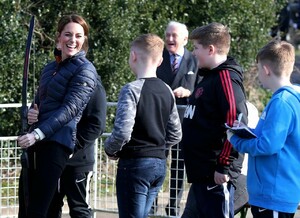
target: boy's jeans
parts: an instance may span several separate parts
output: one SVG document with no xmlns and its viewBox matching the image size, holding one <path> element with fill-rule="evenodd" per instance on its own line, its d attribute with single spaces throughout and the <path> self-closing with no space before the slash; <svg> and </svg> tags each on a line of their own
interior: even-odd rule
<svg viewBox="0 0 300 218">
<path fill-rule="evenodd" d="M 166 173 L 166 159 L 152 158 L 135 158 L 131 159 L 120 159 L 118 165 L 116 185 L 119 216 L 121 218 L 134 217 L 145 218 L 147 217 L 153 202 L 164 181 Z"/>
</svg>

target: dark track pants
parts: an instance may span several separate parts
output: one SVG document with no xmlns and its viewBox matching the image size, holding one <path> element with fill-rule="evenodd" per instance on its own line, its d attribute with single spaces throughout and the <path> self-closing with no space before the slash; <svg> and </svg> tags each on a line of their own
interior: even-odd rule
<svg viewBox="0 0 300 218">
<path fill-rule="evenodd" d="M 89 205 L 90 182 L 92 176 L 92 172 L 77 172 L 75 173 L 73 168 L 68 166 L 64 171 L 60 179 L 59 186 L 55 194 L 49 209 L 47 218 L 60 218 L 62 214 L 62 207 L 64 204 L 63 200 L 66 195 L 70 212 L 69 213 L 72 218 L 92 218 L 92 211 Z"/>
<path fill-rule="evenodd" d="M 60 177 L 68 159 L 70 154 L 69 150 L 63 146 L 55 142 L 42 141 L 32 146 L 27 150 L 28 154 L 29 164 L 28 177 L 29 199 L 28 201 L 27 216 L 25 207 L 23 187 L 23 171 L 22 169 L 19 184 L 19 218 L 45 218 L 50 204 L 53 196 L 57 187 L 57 182 Z"/>
<path fill-rule="evenodd" d="M 182 218 L 234 218 L 234 208 L 233 204 L 234 188 L 231 183 L 224 183 L 223 185 L 209 184 L 202 184 L 192 183 L 190 188 L 186 205 Z"/>
<path fill-rule="evenodd" d="M 251 206 L 251 212 L 253 216 L 253 218 L 292 218 L 294 217 L 294 213 L 287 213 L 275 211 L 259 207 L 253 206 Z"/>
</svg>

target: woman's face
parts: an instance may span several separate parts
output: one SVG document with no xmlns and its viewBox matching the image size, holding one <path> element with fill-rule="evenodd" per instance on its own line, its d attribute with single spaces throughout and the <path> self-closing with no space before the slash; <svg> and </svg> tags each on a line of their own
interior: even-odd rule
<svg viewBox="0 0 300 218">
<path fill-rule="evenodd" d="M 79 52 L 81 50 L 85 40 L 84 30 L 82 26 L 78 23 L 70 22 L 65 26 L 63 30 L 60 34 L 58 38 L 58 43 L 57 48 L 61 50 L 62 56 L 62 60 L 63 60 L 72 56 Z"/>
</svg>

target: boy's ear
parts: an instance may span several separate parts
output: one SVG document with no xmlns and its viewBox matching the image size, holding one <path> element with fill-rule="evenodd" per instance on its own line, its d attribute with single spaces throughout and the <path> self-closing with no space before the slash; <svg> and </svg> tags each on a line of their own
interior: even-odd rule
<svg viewBox="0 0 300 218">
<path fill-rule="evenodd" d="M 216 51 L 216 47 L 213 45 L 209 45 L 208 48 L 209 54 L 214 54 Z"/>
<path fill-rule="evenodd" d="M 136 52 L 133 50 L 131 50 L 130 53 L 130 55 L 132 59 L 132 61 L 136 61 L 137 57 Z"/>
<path fill-rule="evenodd" d="M 268 77 L 271 73 L 271 70 L 269 66 L 267 65 L 263 65 L 263 68 L 267 76 L 268 74 Z"/>
<path fill-rule="evenodd" d="M 157 67 L 159 67 L 163 61 L 163 57 L 161 57 L 161 58 L 158 62 Z"/>
</svg>

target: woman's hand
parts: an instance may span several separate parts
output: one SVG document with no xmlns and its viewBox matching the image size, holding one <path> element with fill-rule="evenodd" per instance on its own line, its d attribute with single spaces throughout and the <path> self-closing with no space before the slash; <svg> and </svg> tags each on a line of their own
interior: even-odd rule
<svg viewBox="0 0 300 218">
<path fill-rule="evenodd" d="M 37 122 L 38 122 L 38 118 L 39 112 L 37 104 L 34 104 L 34 107 L 29 109 L 27 116 L 29 126 L 30 125 L 31 125 Z"/>
<path fill-rule="evenodd" d="M 27 134 L 19 136 L 17 139 L 18 145 L 22 148 L 27 148 L 33 145 L 36 141 L 36 140 L 33 133 L 27 133 Z"/>
</svg>

